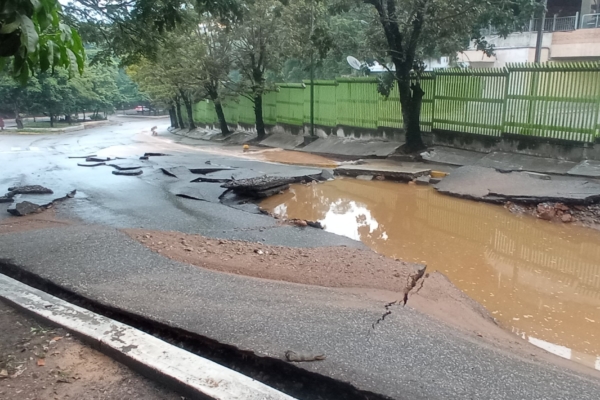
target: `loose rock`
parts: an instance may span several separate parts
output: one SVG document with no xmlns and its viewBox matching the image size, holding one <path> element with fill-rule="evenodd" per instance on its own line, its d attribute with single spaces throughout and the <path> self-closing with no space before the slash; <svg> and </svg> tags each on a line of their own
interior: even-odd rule
<svg viewBox="0 0 600 400">
<path fill-rule="evenodd" d="M 556 211 L 555 207 L 550 204 L 546 203 L 540 203 L 537 207 L 537 217 L 541 219 L 547 220 L 551 220 L 555 217 L 556 213 Z"/>
<path fill-rule="evenodd" d="M 9 213 L 15 216 L 25 216 L 34 213 L 39 212 L 41 208 L 39 205 L 26 201 L 24 201 L 11 205 L 7 210 Z"/>
<path fill-rule="evenodd" d="M 573 221 L 572 215 L 570 214 L 563 214 L 561 218 L 562 222 L 567 223 L 569 223 Z"/>
</svg>

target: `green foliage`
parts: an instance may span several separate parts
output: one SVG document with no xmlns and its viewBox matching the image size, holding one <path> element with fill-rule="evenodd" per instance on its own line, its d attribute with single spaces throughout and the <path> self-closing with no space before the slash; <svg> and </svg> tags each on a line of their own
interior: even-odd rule
<svg viewBox="0 0 600 400">
<path fill-rule="evenodd" d="M 79 29 L 85 41 L 103 47 L 103 51 L 97 53 L 94 58 L 95 62 L 106 62 L 117 56 L 127 65 L 134 64 L 143 58 L 155 60 L 166 38 L 163 34 L 173 31 L 185 22 L 191 12 L 201 15 L 211 15 L 214 19 L 226 24 L 239 18 L 241 14 L 243 2 L 239 0 L 82 0 L 72 0 L 66 8 L 70 17 L 70 22 Z"/>
<path fill-rule="evenodd" d="M 85 56 L 84 48 L 81 39 L 75 30 L 62 22 L 61 6 L 57 0 L 3 0 L 0 10 L 0 69 L 10 61 L 12 68 L 11 75 L 19 79 L 23 85 L 38 68 L 43 72 L 56 67 L 63 67 L 69 70 L 72 76 L 83 71 Z"/>
<path fill-rule="evenodd" d="M 53 71 L 42 72 L 30 77 L 26 85 L 22 85 L 17 82 L 8 74 L 0 72 L 0 113 L 21 114 L 46 114 L 51 116 L 66 115 L 88 112 L 96 114 L 100 111 L 109 112 L 113 111 L 116 107 L 146 99 L 126 75 L 115 66 L 97 66 L 87 65 L 83 74 L 72 77 L 65 68 L 57 68 Z"/>
</svg>

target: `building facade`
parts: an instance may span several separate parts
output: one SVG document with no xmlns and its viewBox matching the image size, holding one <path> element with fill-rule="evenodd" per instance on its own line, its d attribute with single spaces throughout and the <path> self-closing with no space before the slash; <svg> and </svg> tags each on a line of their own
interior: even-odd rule
<svg viewBox="0 0 600 400">
<path fill-rule="evenodd" d="M 546 17 L 543 22 L 544 26 L 541 54 L 541 62 L 600 61 L 600 0 L 548 0 Z M 539 25 L 542 21 L 538 18 L 530 21 L 528 26 L 521 27 L 504 38 L 496 34 L 492 26 L 483 32 L 487 41 L 495 46 L 495 55 L 490 57 L 472 48 L 457 55 L 457 63 L 474 68 L 502 68 L 508 63 L 518 63 L 533 62 L 535 58 L 536 46 Z"/>
</svg>

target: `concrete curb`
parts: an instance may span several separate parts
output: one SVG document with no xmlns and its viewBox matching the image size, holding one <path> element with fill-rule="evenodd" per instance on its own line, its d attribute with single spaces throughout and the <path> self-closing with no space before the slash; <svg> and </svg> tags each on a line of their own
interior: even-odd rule
<svg viewBox="0 0 600 400">
<path fill-rule="evenodd" d="M 32 135 L 51 134 L 55 134 L 71 132 L 80 131 L 85 129 L 84 123 L 75 125 L 63 128 L 24 128 L 23 130 L 19 130 L 15 128 L 8 128 L 4 130 L 14 134 L 23 135 Z"/>
<path fill-rule="evenodd" d="M 52 324 L 60 326 L 72 332 L 104 353 L 129 366 L 152 379 L 158 380 L 191 398 L 229 400 L 295 400 L 289 396 L 250 378 L 174 346 L 129 326 L 74 305 L 0 274 L 0 298 L 12 305 Z"/>
</svg>

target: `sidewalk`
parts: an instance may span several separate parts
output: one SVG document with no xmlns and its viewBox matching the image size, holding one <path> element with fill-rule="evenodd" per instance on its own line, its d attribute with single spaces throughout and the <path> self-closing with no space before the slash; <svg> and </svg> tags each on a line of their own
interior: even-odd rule
<svg viewBox="0 0 600 400">
<path fill-rule="evenodd" d="M 493 168 L 502 172 L 517 171 L 526 171 L 547 174 L 600 178 L 600 161 L 590 160 L 586 160 L 579 162 L 568 161 L 550 158 L 545 158 L 521 154 L 497 152 L 487 153 L 482 153 L 454 148 L 437 146 L 422 154 L 424 161 L 433 164 L 457 166 L 475 166 Z"/>
</svg>

